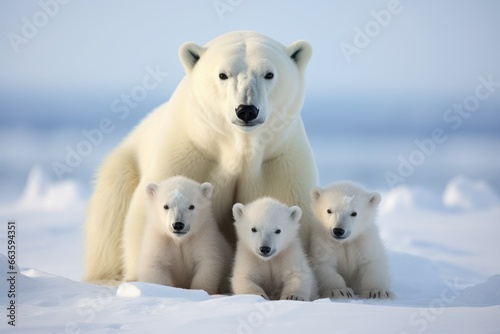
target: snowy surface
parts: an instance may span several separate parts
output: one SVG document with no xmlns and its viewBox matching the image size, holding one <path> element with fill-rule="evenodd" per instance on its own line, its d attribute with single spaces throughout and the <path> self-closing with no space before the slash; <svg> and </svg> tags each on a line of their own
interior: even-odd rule
<svg viewBox="0 0 500 334">
<path fill-rule="evenodd" d="M 138 282 L 125 283 L 114 287 L 102 287 L 79 282 L 82 272 L 82 225 L 86 200 L 80 195 L 79 186 L 70 180 L 53 184 L 38 166 L 31 170 L 24 192 L 16 202 L 0 204 L 0 215 L 3 220 L 15 218 L 17 222 L 18 262 L 21 268 L 17 281 L 17 325 L 14 330 L 2 320 L 0 328 L 19 333 L 110 333 L 115 332 L 222 333 L 302 333 L 308 331 L 319 333 L 341 332 L 356 333 L 378 332 L 383 333 L 498 333 L 500 326 L 500 270 L 498 238 L 500 234 L 500 203 L 497 193 L 483 181 L 460 176 L 451 179 L 442 194 L 419 188 L 400 186 L 384 193 L 378 222 L 388 250 L 393 288 L 398 297 L 392 301 L 355 300 L 342 302 L 323 299 L 312 302 L 280 301 L 268 302 L 257 296 L 210 296 L 203 291 L 185 290 Z M 0 280 L 6 281 L 5 233 L 1 231 Z M 2 310 L 9 300 L 2 290 L 0 301 Z"/>
</svg>

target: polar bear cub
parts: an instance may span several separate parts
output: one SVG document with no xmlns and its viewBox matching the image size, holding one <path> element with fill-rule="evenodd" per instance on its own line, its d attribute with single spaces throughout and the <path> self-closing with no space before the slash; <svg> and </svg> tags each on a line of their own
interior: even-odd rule
<svg viewBox="0 0 500 334">
<path fill-rule="evenodd" d="M 364 298 L 384 299 L 393 297 L 390 287 L 388 268 L 385 251 L 375 221 L 378 204 L 381 200 L 381 195 L 376 192 L 371 192 L 356 184 L 349 182 L 338 182 L 324 189 L 318 187 L 311 190 L 312 208 L 315 216 L 320 223 L 313 229 L 310 252 L 312 266 L 318 281 L 320 298 L 351 298 L 356 294 Z"/>
<path fill-rule="evenodd" d="M 211 294 L 217 293 L 219 288 L 224 281 L 229 285 L 228 280 L 232 258 L 231 248 L 222 235 L 212 213 L 211 198 L 213 187 L 209 182 L 201 184 L 182 176 L 175 176 L 156 184 L 152 183 L 148 185 L 146 190 L 148 201 L 147 215 L 148 219 L 140 254 L 138 269 L 139 280 L 154 283 L 183 288 L 202 289 Z M 230 290 L 228 285 L 225 290 Z"/>
<path fill-rule="evenodd" d="M 303 249 L 298 233 L 302 210 L 296 206 L 289 207 L 274 199 L 265 196 L 245 206 L 240 203 L 234 204 L 233 210 L 236 232 L 238 239 L 232 278 L 232 286 L 234 294 L 255 294 L 260 295 L 269 300 L 285 299 L 290 300 L 314 300 L 317 295 L 317 287 L 314 275 Z"/>
</svg>

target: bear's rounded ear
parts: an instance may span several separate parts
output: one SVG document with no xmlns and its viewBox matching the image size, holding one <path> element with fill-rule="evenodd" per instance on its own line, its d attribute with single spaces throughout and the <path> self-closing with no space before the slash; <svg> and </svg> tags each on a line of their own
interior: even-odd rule
<svg viewBox="0 0 500 334">
<path fill-rule="evenodd" d="M 312 201 L 315 201 L 319 199 L 323 190 L 319 187 L 314 187 L 311 191 L 310 193 Z"/>
<path fill-rule="evenodd" d="M 293 206 L 289 208 L 290 217 L 289 215 L 291 221 L 294 222 L 299 222 L 300 218 L 301 218 L 302 212 L 301 208 L 297 206 Z"/>
<path fill-rule="evenodd" d="M 377 206 L 381 201 L 381 197 L 380 193 L 376 192 L 373 192 L 369 194 L 369 204 L 372 206 Z"/>
<path fill-rule="evenodd" d="M 184 42 L 179 48 L 178 54 L 182 64 L 186 72 L 186 73 L 190 73 L 199 59 L 206 49 L 192 42 Z"/>
<path fill-rule="evenodd" d="M 234 203 L 232 210 L 233 216 L 236 221 L 240 220 L 242 218 L 245 206 L 241 203 L 236 203 L 235 205 Z"/>
<path fill-rule="evenodd" d="M 150 198 L 154 198 L 155 194 L 156 195 L 158 188 L 156 184 L 152 183 L 151 183 L 147 185 L 146 190 L 146 191 Z"/>
<path fill-rule="evenodd" d="M 305 69 L 305 67 L 310 59 L 312 55 L 312 46 L 307 42 L 303 40 L 298 40 L 289 45 L 286 49 L 287 54 L 298 67 L 301 71 Z"/>
<path fill-rule="evenodd" d="M 213 187 L 210 183 L 206 182 L 200 185 L 200 190 L 203 195 L 204 196 L 209 199 L 211 198 L 213 191 Z"/>
</svg>

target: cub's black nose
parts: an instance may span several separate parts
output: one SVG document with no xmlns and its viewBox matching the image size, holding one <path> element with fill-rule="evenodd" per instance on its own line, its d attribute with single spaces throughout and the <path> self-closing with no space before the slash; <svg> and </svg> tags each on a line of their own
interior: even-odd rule
<svg viewBox="0 0 500 334">
<path fill-rule="evenodd" d="M 180 222 L 175 222 L 173 225 L 173 229 L 176 231 L 182 231 L 184 229 L 185 225 L 184 223 Z"/>
<path fill-rule="evenodd" d="M 235 110 L 236 114 L 239 119 L 243 121 L 247 124 L 251 121 L 256 119 L 258 115 L 259 111 L 254 105 L 239 105 Z"/>
<path fill-rule="evenodd" d="M 337 237 L 341 237 L 345 234 L 345 230 L 341 228 L 334 228 L 333 230 L 333 234 Z"/>
<path fill-rule="evenodd" d="M 271 247 L 265 246 L 261 246 L 259 249 L 259 252 L 260 250 L 261 254 L 266 255 L 270 253 L 271 251 Z"/>
</svg>

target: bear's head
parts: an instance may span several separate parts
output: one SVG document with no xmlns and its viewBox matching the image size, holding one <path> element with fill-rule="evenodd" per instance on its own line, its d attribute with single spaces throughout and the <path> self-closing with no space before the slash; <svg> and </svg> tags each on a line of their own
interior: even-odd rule
<svg viewBox="0 0 500 334">
<path fill-rule="evenodd" d="M 282 123 L 289 122 L 298 116 L 303 103 L 303 85 L 305 68 L 312 54 L 312 47 L 306 41 L 297 41 L 286 47 L 268 37 L 254 32 L 238 31 L 225 34 L 216 38 L 203 46 L 190 42 L 183 43 L 179 50 L 179 57 L 184 67 L 189 81 L 191 102 L 195 104 L 201 118 L 207 124 L 214 126 L 220 131 L 230 126 L 235 127 L 245 134 L 258 129 L 265 123 L 276 119 Z"/>
<path fill-rule="evenodd" d="M 316 187 L 311 190 L 312 208 L 315 216 L 320 222 L 323 228 L 331 235 L 333 239 L 340 242 L 344 242 L 348 240 L 353 240 L 364 232 L 369 230 L 374 221 L 378 205 L 381 200 L 381 195 L 376 192 L 371 192 L 358 185 L 348 182 L 340 182 L 323 189 Z"/>
<path fill-rule="evenodd" d="M 154 224 L 163 233 L 173 237 L 177 240 L 196 233 L 203 233 L 203 222 L 207 220 L 207 216 L 211 215 L 211 197 L 213 189 L 212 185 L 209 183 L 200 184 L 190 179 L 180 176 L 176 176 L 165 180 L 157 184 L 153 183 L 149 184 L 146 188 L 148 200 L 148 209 L 150 224 Z M 206 228 L 213 228 L 212 225 Z"/>
<path fill-rule="evenodd" d="M 300 208 L 296 206 L 289 207 L 273 198 L 263 197 L 245 206 L 240 203 L 235 203 L 232 210 L 235 221 L 235 226 L 238 238 L 238 242 L 263 259 L 269 259 L 278 254 L 292 242 L 300 242 L 298 235 L 299 223 L 302 212 Z"/>
</svg>

